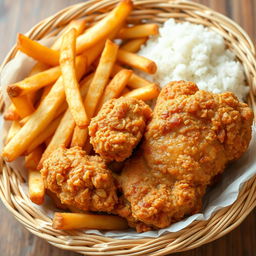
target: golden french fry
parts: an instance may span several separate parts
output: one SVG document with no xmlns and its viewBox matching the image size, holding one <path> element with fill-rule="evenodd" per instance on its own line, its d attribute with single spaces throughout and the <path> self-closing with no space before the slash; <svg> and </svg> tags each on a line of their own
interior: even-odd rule
<svg viewBox="0 0 256 256">
<path fill-rule="evenodd" d="M 88 135 L 88 128 L 83 128 L 83 129 L 78 127 L 77 125 L 74 130 L 73 137 L 72 135 L 71 147 L 78 146 L 82 148 L 83 148 L 86 142 Z"/>
<path fill-rule="evenodd" d="M 41 88 L 46 86 L 54 82 L 58 79 L 61 74 L 61 70 L 59 66 L 57 66 L 36 74 L 28 77 L 21 81 L 14 84 L 12 84 L 7 87 L 7 91 L 10 97 L 16 97 L 21 96 L 27 94 L 31 92 L 35 92 Z"/>
<path fill-rule="evenodd" d="M 49 93 L 41 103 L 36 110 L 30 117 L 29 119 L 20 130 L 3 149 L 2 156 L 8 161 L 13 161 L 19 156 L 26 151 L 31 142 L 45 129 L 54 118 L 57 110 L 65 100 L 65 94 L 62 82 L 62 77 L 60 77 L 54 85 Z M 84 57 L 78 56 L 76 59 L 76 65 L 77 75 L 78 79 L 84 75 L 86 64 Z"/>
<path fill-rule="evenodd" d="M 71 143 L 71 147 L 76 146 L 78 146 L 83 147 L 85 143 L 84 137 L 83 138 L 84 130 L 88 131 L 86 130 L 88 129 L 82 129 L 76 126 L 73 134 Z M 88 92 L 89 87 L 92 81 L 95 74 L 96 73 L 92 73 L 86 77 L 80 82 L 81 86 L 81 94 L 86 97 L 86 96 Z M 85 136 L 86 138 L 87 136 L 87 135 Z"/>
<path fill-rule="evenodd" d="M 4 115 L 3 115 L 5 120 L 11 121 L 15 121 L 20 120 L 20 117 L 16 110 L 15 106 L 12 103 L 4 113 Z"/>
<path fill-rule="evenodd" d="M 69 23 L 62 31 L 61 35 L 60 36 L 54 43 L 51 47 L 51 49 L 55 50 L 59 50 L 61 45 L 63 33 L 71 29 L 71 28 L 75 28 L 77 32 L 77 35 L 81 34 L 84 30 L 86 27 L 86 20 L 84 19 L 80 19 L 78 20 L 74 20 Z M 38 73 L 48 69 L 50 68 L 50 66 L 40 62 L 39 62 L 35 64 L 30 73 L 30 76 Z"/>
<path fill-rule="evenodd" d="M 82 129 L 76 126 L 73 134 L 71 143 L 71 147 L 76 146 L 84 147 L 83 146 L 85 142 L 84 141 L 83 135 L 84 131 L 84 130 L 88 131 L 86 130 L 88 129 Z M 89 88 L 90 85 L 92 81 L 95 74 L 94 72 L 83 79 L 80 84 L 81 84 L 81 93 L 84 98 L 85 98 L 88 92 Z M 81 138 L 80 133 L 82 133 L 82 137 Z"/>
<path fill-rule="evenodd" d="M 63 79 L 63 83 L 67 101 L 69 106 L 70 111 L 76 124 L 77 125 L 82 128 L 87 126 L 89 122 L 87 116 L 79 89 L 79 85 L 76 77 L 75 64 L 75 53 L 76 33 L 75 29 L 71 29 L 65 34 L 64 34 L 61 47 L 60 56 L 60 65 Z"/>
<path fill-rule="evenodd" d="M 157 70 L 157 67 L 154 61 L 148 59 L 144 57 L 138 55 L 134 53 L 119 49 L 117 57 L 117 60 L 124 64 L 140 70 L 150 74 L 154 74 Z"/>
<path fill-rule="evenodd" d="M 62 230 L 83 229 L 87 229 L 110 230 L 120 230 L 127 229 L 128 227 L 127 222 L 125 219 L 118 216 L 106 215 L 101 215 L 82 213 L 61 213 L 57 212 L 54 216 L 53 221 L 53 227 L 56 229 Z"/>
<path fill-rule="evenodd" d="M 56 50 L 60 50 L 63 36 L 65 33 L 74 28 L 76 31 L 77 35 L 79 35 L 84 32 L 84 31 L 86 27 L 87 23 L 85 19 L 80 19 L 76 20 L 72 20 L 62 31 L 60 36 L 54 43 L 51 47 L 51 49 Z"/>
<path fill-rule="evenodd" d="M 65 113 L 60 122 L 51 140 L 43 154 L 42 158 L 39 164 L 38 168 L 42 168 L 42 165 L 45 159 L 47 159 L 52 152 L 58 147 L 62 145 L 63 145 L 67 146 L 69 143 L 74 130 L 75 124 L 75 122 L 69 109 L 65 112 Z M 88 81 L 82 84 L 81 85 L 81 94 L 84 98 L 88 90 L 89 85 Z"/>
<path fill-rule="evenodd" d="M 98 43 L 100 41 L 105 38 L 113 31 L 121 25 L 126 19 L 130 13 L 132 9 L 132 1 L 130 0 L 122 0 L 107 16 L 90 28 L 77 38 L 77 43 L 76 47 L 77 51 L 78 54 Z"/>
<path fill-rule="evenodd" d="M 62 118 L 62 115 L 58 117 L 53 121 L 52 122 L 48 127 L 34 139 L 32 143 L 31 143 L 26 151 L 27 154 L 31 153 L 32 151 L 45 142 L 46 139 L 52 136 L 58 127 Z"/>
<path fill-rule="evenodd" d="M 117 98 L 121 93 L 125 87 L 133 72 L 131 70 L 123 69 L 117 73 L 108 85 L 107 85 L 103 95 L 97 109 L 99 111 L 103 104 L 107 101 L 114 98 Z"/>
<path fill-rule="evenodd" d="M 54 117 L 55 118 L 59 117 L 63 112 L 65 112 L 68 107 L 67 103 L 65 101 L 64 103 L 60 105 L 60 106 L 57 110 Z M 44 90 L 39 103 L 40 104 L 48 94 L 50 91 L 52 87 L 47 87 L 44 89 L 48 89 L 46 90 Z M 28 116 L 24 117 L 21 121 L 20 119 L 19 123 L 22 127 L 30 118 L 30 116 Z M 49 89 L 49 91 L 47 90 Z"/>
<path fill-rule="evenodd" d="M 69 143 L 71 139 L 75 125 L 75 122 L 69 109 L 65 112 L 65 113 L 60 122 L 49 144 L 44 152 L 40 162 L 37 169 L 41 169 L 44 161 L 49 157 L 52 152 L 60 146 L 63 145 L 66 147 Z"/>
<path fill-rule="evenodd" d="M 125 97 L 132 97 L 138 99 L 145 100 L 143 101 L 150 100 L 156 98 L 159 94 L 160 90 L 158 86 L 155 84 L 153 84 L 153 85 L 140 88 L 133 90 L 123 95 Z"/>
<path fill-rule="evenodd" d="M 44 200 L 45 190 L 44 183 L 41 174 L 38 170 L 30 169 L 28 169 L 28 184 L 29 194 L 30 200 L 34 203 L 39 205 L 43 204 Z"/>
<path fill-rule="evenodd" d="M 84 101 L 85 110 L 89 119 L 93 117 L 95 110 L 96 112 L 97 105 L 103 93 L 105 87 L 109 79 L 113 66 L 115 62 L 118 50 L 118 46 L 109 40 L 107 40 L 97 68 L 94 76 L 89 88 L 88 92 Z M 88 134 L 87 128 L 81 128 L 76 125 L 71 145 L 78 145 L 82 147 L 86 141 Z"/>
<path fill-rule="evenodd" d="M 118 50 L 118 46 L 109 40 L 107 40 L 97 68 L 95 72 L 95 74 L 91 83 L 86 97 L 84 103 L 87 114 L 90 119 L 93 115 L 96 109 L 98 103 L 103 93 L 105 87 L 108 81 L 113 67 L 116 60 L 116 58 Z"/>
<path fill-rule="evenodd" d="M 15 107 L 16 111 L 21 118 L 23 118 L 33 113 L 35 109 L 34 108 L 32 102 L 29 100 L 28 99 L 26 95 L 22 95 L 24 96 L 14 97 L 10 97 L 11 102 L 12 102 Z"/>
<path fill-rule="evenodd" d="M 21 117 L 19 115 L 14 104 L 11 104 L 9 108 L 7 110 L 4 115 L 5 120 L 20 120 Z M 34 75 L 38 73 L 43 71 L 45 69 L 49 67 L 44 64 L 40 63 L 37 63 L 32 69 L 29 75 L 29 76 Z M 24 96 L 24 103 L 23 105 L 27 104 L 27 101 L 29 101 L 28 105 L 29 103 L 30 107 L 35 101 L 36 97 L 36 93 L 29 93 L 27 96 L 27 100 Z M 21 102 L 22 100 L 18 101 Z M 31 105 L 30 103 L 31 101 Z M 20 107 L 20 104 L 19 105 Z"/>
<path fill-rule="evenodd" d="M 134 39 L 129 41 L 121 46 L 120 49 L 130 52 L 133 52 L 134 53 L 140 50 L 141 46 L 146 42 L 148 38 L 137 38 L 139 39 Z"/>
<path fill-rule="evenodd" d="M 130 27 L 122 28 L 117 35 L 117 38 L 125 39 L 136 38 L 147 37 L 153 35 L 157 35 L 159 26 L 156 24 L 143 24 L 139 25 L 136 25 L 132 27 Z"/>
<path fill-rule="evenodd" d="M 25 157 L 25 166 L 28 170 L 28 180 L 29 196 L 31 201 L 38 205 L 42 204 L 44 200 L 45 190 L 43 180 L 39 171 L 37 171 L 37 166 L 41 158 L 43 152 L 42 147 L 36 147 L 30 154 Z"/>
<path fill-rule="evenodd" d="M 30 153 L 30 154 L 25 157 L 25 167 L 28 169 L 32 169 L 36 170 L 42 156 L 43 150 L 41 146 L 40 146 L 36 148 Z"/>
<path fill-rule="evenodd" d="M 5 144 L 7 144 L 15 135 L 20 129 L 21 127 L 18 121 L 13 121 L 8 131 L 8 133 L 6 137 Z"/>
<path fill-rule="evenodd" d="M 18 33 L 18 37 L 17 48 L 27 55 L 38 61 L 51 66 L 57 66 L 59 63 L 59 52 L 57 51 L 44 46 L 37 42 L 33 40 L 32 40 L 24 35 Z"/>
<path fill-rule="evenodd" d="M 146 86 L 150 86 L 154 84 L 133 73 L 130 78 L 127 85 L 132 89 L 137 89 Z M 115 64 L 113 69 L 112 72 L 112 76 L 113 76 L 123 69 L 122 67 L 116 64 Z"/>
<path fill-rule="evenodd" d="M 126 94 L 132 90 L 129 90 L 126 86 L 121 93 L 120 96 L 120 97 L 125 95 Z"/>
</svg>

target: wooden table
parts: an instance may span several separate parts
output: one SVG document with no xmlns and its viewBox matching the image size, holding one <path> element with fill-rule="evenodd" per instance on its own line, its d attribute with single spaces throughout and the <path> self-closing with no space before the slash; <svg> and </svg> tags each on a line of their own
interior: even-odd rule
<svg viewBox="0 0 256 256">
<path fill-rule="evenodd" d="M 55 13 L 65 7 L 83 1 L 75 0 L 5 0 L 0 0 L 0 36 L 1 40 L 0 47 L 0 61 L 2 62 L 4 57 L 15 41 L 17 32 L 25 32 L 38 22 L 44 18 Z M 13 218 L 0 201 L 0 238 L 0 255 L 7 256 L 46 256 L 50 255 L 59 256 L 74 256 L 78 254 L 58 249 L 50 245 L 45 241 L 31 234 L 20 224 Z M 179 256 L 211 256 L 215 255 L 222 256 L 256 256 L 256 210 L 254 210 L 237 229 L 214 242 L 188 252 L 173 254 Z M 247 31 L 251 38 L 256 39 L 256 0 L 197 0 L 197 2 L 202 3 L 232 18 L 242 26 Z"/>
</svg>

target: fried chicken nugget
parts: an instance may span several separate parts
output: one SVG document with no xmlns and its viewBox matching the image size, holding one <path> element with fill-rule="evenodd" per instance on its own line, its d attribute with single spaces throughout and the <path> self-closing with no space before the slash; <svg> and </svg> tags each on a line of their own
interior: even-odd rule
<svg viewBox="0 0 256 256">
<path fill-rule="evenodd" d="M 115 161 L 119 162 L 123 161 L 131 155 L 133 150 L 137 145 L 143 136 L 146 125 L 151 116 L 152 112 L 149 106 L 144 103 L 143 101 L 127 97 L 123 97 L 110 100 L 104 104 L 97 116 L 92 119 L 89 127 L 90 141 L 94 148 L 95 152 L 99 154 L 104 159 L 107 161 Z"/>
<path fill-rule="evenodd" d="M 66 150 L 64 147 L 60 147 L 53 152 L 44 162 L 41 171 L 42 176 L 44 180 L 45 187 L 56 194 L 60 199 L 62 204 L 68 205 L 86 211 L 90 210 L 93 211 L 98 211 L 111 212 L 116 204 L 117 203 L 116 186 L 111 171 L 107 169 L 105 162 L 98 156 L 89 156 L 79 147 L 74 147 Z"/>
</svg>

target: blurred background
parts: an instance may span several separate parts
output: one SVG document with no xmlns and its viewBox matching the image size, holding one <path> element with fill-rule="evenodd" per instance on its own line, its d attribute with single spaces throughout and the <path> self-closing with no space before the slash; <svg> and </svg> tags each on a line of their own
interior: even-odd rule
<svg viewBox="0 0 256 256">
<path fill-rule="evenodd" d="M 84 1 L 74 0 L 0 0 L 0 59 L 1 64 L 8 52 L 15 43 L 17 32 L 24 33 L 43 19 L 57 12 L 66 7 Z M 60 250 L 50 245 L 45 241 L 28 232 L 24 227 L 15 220 L 11 213 L 10 214 L 0 201 L 0 238 L 0 255 L 7 256 L 46 256 L 50 255 L 59 256 L 77 256 L 80 254 Z M 173 254 L 175 256 L 246 256 L 256 256 L 256 210 L 254 210 L 239 227 L 227 235 L 214 242 L 188 252 Z M 256 40 L 256 0 L 194 0 L 194 1 L 205 5 L 231 18 L 243 27 L 255 44 Z"/>
</svg>

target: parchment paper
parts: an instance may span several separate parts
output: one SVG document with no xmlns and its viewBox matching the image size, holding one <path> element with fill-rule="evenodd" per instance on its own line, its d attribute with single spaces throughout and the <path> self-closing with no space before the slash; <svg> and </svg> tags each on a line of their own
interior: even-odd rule
<svg viewBox="0 0 256 256">
<path fill-rule="evenodd" d="M 204 203 L 202 213 L 196 214 L 174 224 L 167 228 L 138 234 L 133 230 L 109 232 L 101 232 L 97 230 L 91 230 L 83 231 L 86 233 L 100 234 L 101 235 L 123 239 L 133 239 L 151 237 L 157 237 L 165 233 L 178 231 L 186 227 L 195 220 L 207 220 L 217 211 L 222 208 L 232 204 L 237 199 L 239 191 L 244 183 L 256 174 L 256 159 L 255 155 L 256 149 L 256 126 L 253 125 L 253 136 L 248 150 L 241 159 L 230 165 L 225 171 L 217 185 L 209 190 L 206 194 L 203 201 Z M 1 73 L 1 88 L 5 96 L 6 104 L 9 105 L 8 97 L 6 97 L 5 89 L 8 84 L 16 82 L 24 78 L 29 73 L 35 62 L 30 58 L 19 52 L 16 57 L 5 66 Z M 16 171 L 21 173 L 26 180 L 26 172 L 23 166 L 24 157 L 21 157 L 13 162 L 8 164 Z M 49 216 L 53 216 L 55 208 L 49 199 L 43 206 L 33 205 Z M 2 119 L 1 115 L 0 124 L 0 130 L 2 134 L 1 138 L 0 151 L 3 146 L 3 139 L 10 124 Z M 42 40 L 41 43 L 48 45 L 52 41 L 48 39 L 46 40 Z M 25 182 L 22 187 L 27 194 L 27 184 Z"/>
</svg>

